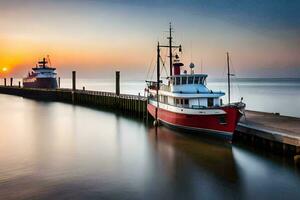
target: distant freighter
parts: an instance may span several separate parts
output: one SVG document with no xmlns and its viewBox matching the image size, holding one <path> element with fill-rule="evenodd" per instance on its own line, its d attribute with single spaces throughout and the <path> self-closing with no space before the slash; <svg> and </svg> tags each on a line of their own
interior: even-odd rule
<svg viewBox="0 0 300 200">
<path fill-rule="evenodd" d="M 50 88 L 54 89 L 58 87 L 57 86 L 56 71 L 55 73 L 56 68 L 49 67 L 47 66 L 48 62 L 45 57 L 43 60 L 38 62 L 38 66 L 37 64 L 36 67 L 32 68 L 32 72 L 29 72 L 27 77 L 23 78 L 23 86 L 27 88 Z"/>
</svg>

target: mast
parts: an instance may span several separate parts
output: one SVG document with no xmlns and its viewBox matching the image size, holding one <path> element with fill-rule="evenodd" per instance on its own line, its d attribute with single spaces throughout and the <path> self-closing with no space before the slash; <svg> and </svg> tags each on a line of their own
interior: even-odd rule
<svg viewBox="0 0 300 200">
<path fill-rule="evenodd" d="M 158 41 L 157 50 L 157 84 L 156 91 L 157 105 L 155 111 L 155 116 L 156 122 L 158 118 L 158 114 L 159 100 L 159 96 L 160 80 L 160 46 Z"/>
<path fill-rule="evenodd" d="M 229 55 L 228 51 L 227 54 L 227 72 L 228 86 L 228 104 L 230 104 L 230 95 L 231 97 L 230 92 L 230 75 L 231 77 L 230 70 Z"/>
<path fill-rule="evenodd" d="M 182 46 L 180 45 L 176 46 L 178 45 L 172 45 L 172 39 L 173 39 L 172 35 L 172 31 L 173 29 L 171 24 L 170 22 L 169 31 L 169 37 L 166 38 L 169 40 L 169 44 L 167 45 L 159 45 L 160 48 L 168 48 L 169 50 L 169 54 L 170 70 L 170 76 L 174 75 L 173 74 L 172 72 L 173 64 L 173 57 L 174 57 L 172 53 L 173 49 L 179 49 L 179 52 L 182 52 Z M 175 57 L 177 56 L 176 54 Z"/>
<path fill-rule="evenodd" d="M 46 64 L 46 60 L 44 56 L 43 61 L 43 68 L 45 68 Z"/>
<path fill-rule="evenodd" d="M 173 57 L 172 54 L 172 26 L 170 22 L 169 31 L 169 38 L 168 36 L 169 42 L 169 55 L 170 69 L 170 76 L 172 76 L 172 61 Z"/>
</svg>

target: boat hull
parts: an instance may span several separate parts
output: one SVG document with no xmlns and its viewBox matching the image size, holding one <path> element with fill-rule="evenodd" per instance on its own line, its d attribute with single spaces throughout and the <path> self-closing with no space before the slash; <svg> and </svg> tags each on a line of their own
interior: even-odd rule
<svg viewBox="0 0 300 200">
<path fill-rule="evenodd" d="M 31 78 L 29 79 L 23 79 L 23 87 L 28 88 L 41 88 L 56 89 L 57 87 L 57 82 L 56 78 Z"/>
<path fill-rule="evenodd" d="M 233 134 L 236 128 L 238 122 L 242 114 L 239 108 L 233 106 L 229 106 L 225 107 L 218 108 L 226 113 L 221 115 L 220 114 L 216 115 L 195 115 L 179 113 L 172 112 L 168 110 L 160 108 L 158 110 L 158 120 L 164 124 L 176 128 L 195 132 L 200 133 L 209 133 L 210 135 L 219 136 L 223 137 L 223 138 L 231 140 Z M 147 108 L 149 113 L 155 118 L 155 114 L 156 106 L 152 104 L 148 104 Z"/>
</svg>

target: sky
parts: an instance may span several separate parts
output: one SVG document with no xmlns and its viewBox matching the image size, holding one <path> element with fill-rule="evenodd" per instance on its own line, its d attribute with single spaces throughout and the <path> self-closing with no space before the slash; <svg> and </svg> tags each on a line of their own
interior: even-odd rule
<svg viewBox="0 0 300 200">
<path fill-rule="evenodd" d="M 70 78 L 72 70 L 76 70 L 79 78 L 104 78 L 114 74 L 114 70 L 120 70 L 126 79 L 136 79 L 141 80 L 149 78 L 148 69 L 154 67 L 157 40 L 163 44 L 167 43 L 167 32 L 170 21 L 174 28 L 174 44 L 183 45 L 183 53 L 179 54 L 187 67 L 191 61 L 196 64 L 196 72 L 206 73 L 211 77 L 225 77 L 226 57 L 226 51 L 230 53 L 233 71 L 239 77 L 300 77 L 300 1 L 294 0 L 169 0 L 81 0 L 0 0 L 0 77 L 24 77 L 30 69 L 43 57 L 49 55 L 53 66 L 57 68 L 58 75 L 63 78 Z M 164 49 L 161 56 L 165 59 L 166 53 Z"/>
</svg>

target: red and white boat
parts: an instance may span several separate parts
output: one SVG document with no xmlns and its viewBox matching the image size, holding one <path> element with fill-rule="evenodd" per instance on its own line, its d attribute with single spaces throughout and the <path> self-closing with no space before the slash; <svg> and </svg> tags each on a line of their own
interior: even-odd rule
<svg viewBox="0 0 300 200">
<path fill-rule="evenodd" d="M 223 136 L 228 139 L 231 139 L 234 132 L 245 107 L 245 104 L 241 102 L 234 103 L 230 103 L 230 84 L 229 57 L 227 52 L 228 72 L 228 90 L 229 96 L 227 105 L 223 105 L 222 98 L 226 93 L 219 91 L 219 92 L 208 89 L 206 84 L 207 74 L 194 74 L 194 64 L 190 63 L 190 74 L 186 70 L 182 70 L 183 65 L 180 61 L 179 56 L 174 52 L 178 49 L 181 53 L 181 45 L 178 46 L 172 45 L 172 29 L 170 25 L 169 45 L 157 45 L 157 81 L 146 81 L 148 86 L 147 90 L 148 103 L 147 107 L 148 111 L 156 120 L 156 125 L 160 122 L 163 124 L 182 129 L 196 131 L 200 133 L 211 133 L 214 135 Z M 170 75 L 164 80 L 160 80 L 160 52 L 161 48 L 169 48 Z"/>
</svg>

